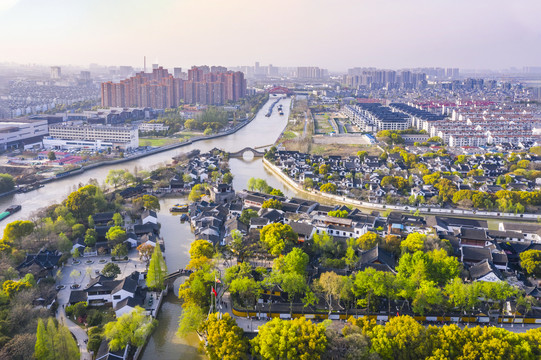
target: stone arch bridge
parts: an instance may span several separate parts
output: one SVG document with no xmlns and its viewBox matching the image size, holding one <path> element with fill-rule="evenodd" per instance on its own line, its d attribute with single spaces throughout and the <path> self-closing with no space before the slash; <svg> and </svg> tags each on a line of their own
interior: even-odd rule
<svg viewBox="0 0 541 360">
<path fill-rule="evenodd" d="M 188 278 L 192 272 L 192 270 L 184 269 L 180 269 L 176 271 L 167 275 L 164 280 L 164 284 L 168 290 L 169 291 L 173 291 L 173 284 L 176 279 L 182 276 L 187 276 Z"/>
<path fill-rule="evenodd" d="M 249 152 L 251 152 L 252 153 L 254 157 L 263 157 L 265 154 L 265 152 L 254 149 L 250 147 L 247 147 L 243 149 L 236 152 L 230 152 L 229 155 L 230 158 L 236 158 L 243 157 L 244 153 Z"/>
</svg>

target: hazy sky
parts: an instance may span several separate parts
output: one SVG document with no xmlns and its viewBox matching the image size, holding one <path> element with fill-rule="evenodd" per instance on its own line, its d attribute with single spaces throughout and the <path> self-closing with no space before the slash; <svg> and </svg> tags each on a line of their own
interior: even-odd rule
<svg viewBox="0 0 541 360">
<path fill-rule="evenodd" d="M 0 62 L 13 61 L 21 63 L 130 65 L 142 67 L 143 55 L 147 55 L 147 65 L 157 60 L 165 66 L 186 66 L 194 64 L 251 65 L 256 61 L 277 66 L 315 65 L 337 71 L 356 66 L 372 66 L 386 68 L 429 66 L 494 69 L 528 66 L 541 66 L 541 0 L 276 0 L 272 1 L 252 0 L 0 0 Z"/>
</svg>

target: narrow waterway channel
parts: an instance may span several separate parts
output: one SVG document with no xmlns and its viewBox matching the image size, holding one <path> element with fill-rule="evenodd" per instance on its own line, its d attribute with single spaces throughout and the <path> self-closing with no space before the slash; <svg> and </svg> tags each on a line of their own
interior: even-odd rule
<svg viewBox="0 0 541 360">
<path fill-rule="evenodd" d="M 270 117 L 264 116 L 276 98 L 272 96 L 258 113 L 252 122 L 234 134 L 220 138 L 200 142 L 190 145 L 114 166 L 105 166 L 86 171 L 82 174 L 53 182 L 38 190 L 23 194 L 17 194 L 0 199 L 0 210 L 12 204 L 22 204 L 22 210 L 0 224 L 0 232 L 11 221 L 30 218 L 33 212 L 41 208 L 61 201 L 80 184 L 86 184 L 91 178 L 102 184 L 110 170 L 120 168 L 132 171 L 136 168 L 141 169 L 153 169 L 170 162 L 174 156 L 196 149 L 205 152 L 215 148 L 233 152 L 249 147 L 259 147 L 273 144 L 286 126 L 290 110 L 291 99 L 285 98 L 279 102 L 283 105 L 284 115 L 280 116 L 275 109 Z M 189 360 L 205 358 L 197 350 L 199 340 L 195 334 L 183 339 L 176 336 L 178 321 L 182 308 L 177 296 L 179 284 L 185 279 L 180 278 L 175 284 L 175 291 L 167 297 L 158 316 L 159 324 L 149 341 L 141 358 L 148 360 L 153 359 L 170 360 L 185 359 Z M 161 208 L 158 215 L 161 225 L 161 234 L 164 238 L 166 262 L 170 272 L 185 267 L 189 260 L 189 245 L 195 239 L 188 224 L 181 224 L 178 216 L 172 215 L 168 210 L 174 203 L 187 202 L 185 198 L 168 198 L 160 200 Z M 285 186 L 270 172 L 265 169 L 260 158 L 232 158 L 229 163 L 234 177 L 233 185 L 236 190 L 244 189 L 250 176 L 265 179 L 269 185 L 280 189 L 288 196 L 294 195 L 293 191 Z"/>
</svg>

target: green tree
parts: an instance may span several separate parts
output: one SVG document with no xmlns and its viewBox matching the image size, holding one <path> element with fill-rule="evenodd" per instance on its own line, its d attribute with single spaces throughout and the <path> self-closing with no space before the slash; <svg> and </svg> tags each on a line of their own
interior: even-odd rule
<svg viewBox="0 0 541 360">
<path fill-rule="evenodd" d="M 116 190 L 117 187 L 121 182 L 123 176 L 126 171 L 127 170 L 119 169 L 111 169 L 108 173 L 107 178 L 106 176 L 105 182 L 110 185 L 113 185 Z"/>
<path fill-rule="evenodd" d="M 64 204 L 68 210 L 72 213 L 79 222 L 88 219 L 88 217 L 95 212 L 96 208 L 96 204 L 95 197 L 99 189 L 93 185 L 88 185 L 83 187 L 76 191 L 72 192 L 64 202 Z"/>
<path fill-rule="evenodd" d="M 215 253 L 215 250 L 213 246 L 209 241 L 205 240 L 194 240 L 191 244 L 189 251 L 190 256 L 191 260 L 194 260 L 203 257 L 207 259 L 212 259 Z"/>
<path fill-rule="evenodd" d="M 95 227 L 95 223 L 93 218 L 92 215 L 89 215 L 87 219 L 88 225 L 89 228 L 93 228 Z"/>
<path fill-rule="evenodd" d="M 94 247 L 95 243 L 96 245 L 98 235 L 97 234 L 96 230 L 92 229 L 94 228 L 90 228 L 86 230 L 86 232 L 84 240 L 85 245 L 86 245 L 89 247 Z"/>
<path fill-rule="evenodd" d="M 232 253 L 235 254 L 237 262 L 243 262 L 250 257 L 252 253 L 247 245 L 243 240 L 243 236 L 241 232 L 235 229 L 235 230 L 231 231 L 231 237 L 232 239 L 229 246 Z"/>
<path fill-rule="evenodd" d="M 85 226 L 82 224 L 76 224 L 72 226 L 72 238 L 76 239 L 84 235 L 85 233 Z"/>
<path fill-rule="evenodd" d="M 283 320 L 276 318 L 260 327 L 257 336 L 251 342 L 253 354 L 264 359 L 312 360 L 321 359 L 327 345 L 327 338 L 325 332 L 325 327 L 322 323 L 317 325 L 304 318 L 298 318 L 291 320 Z"/>
<path fill-rule="evenodd" d="M 112 246 L 115 246 L 122 243 L 127 239 L 127 235 L 125 230 L 118 226 L 112 226 L 107 232 L 105 237 Z"/>
<path fill-rule="evenodd" d="M 335 184 L 331 183 L 327 183 L 322 185 L 321 184 L 320 191 L 327 193 L 335 194 L 337 190 L 337 188 Z"/>
<path fill-rule="evenodd" d="M 0 173 L 0 193 L 8 192 L 9 191 L 13 190 L 15 186 L 15 182 L 12 176 L 8 174 Z"/>
<path fill-rule="evenodd" d="M 105 265 L 101 272 L 104 276 L 114 278 L 116 278 L 117 275 L 121 274 L 121 272 L 120 268 L 117 264 L 113 263 L 110 262 Z"/>
<path fill-rule="evenodd" d="M 428 345 L 425 340 L 425 328 L 409 316 L 394 317 L 384 326 L 376 326 L 370 333 L 372 347 L 372 351 L 378 354 L 384 359 L 394 359 L 398 360 L 415 359 L 423 359 L 427 357 L 427 351 Z"/>
<path fill-rule="evenodd" d="M 319 173 L 320 175 L 324 175 L 328 174 L 329 170 L 330 170 L 330 166 L 327 164 L 321 164 L 319 167 Z"/>
<path fill-rule="evenodd" d="M 388 315 L 391 315 L 391 307 L 390 305 L 392 300 L 395 300 L 398 294 L 398 289 L 399 285 L 394 274 L 390 272 L 378 271 L 373 274 L 373 281 L 372 283 L 373 287 L 374 295 L 387 299 L 388 311 Z"/>
<path fill-rule="evenodd" d="M 281 287 L 288 295 L 288 299 L 290 303 L 290 315 L 292 315 L 292 308 L 293 302 L 296 297 L 305 293 L 308 287 L 306 281 L 305 277 L 301 274 L 293 272 L 289 272 L 287 273 L 281 273 L 276 276 L 276 281 Z"/>
<path fill-rule="evenodd" d="M 88 330 L 88 342 L 87 346 L 88 350 L 97 353 L 103 339 L 103 329 L 100 329 L 102 328 L 95 326 L 97 327 L 93 327 Z"/>
<path fill-rule="evenodd" d="M 293 272 L 301 275 L 306 277 L 307 268 L 309 261 L 309 256 L 299 248 L 293 248 L 289 253 L 284 256 L 279 257 L 274 260 L 273 267 L 274 272 L 288 273 Z"/>
<path fill-rule="evenodd" d="M 314 186 L 314 182 L 312 178 L 307 177 L 307 178 L 304 179 L 303 185 L 305 188 L 312 189 Z"/>
<path fill-rule="evenodd" d="M 143 346 L 146 340 L 147 336 L 151 333 L 157 322 L 149 316 L 146 316 L 143 308 L 136 306 L 134 310 L 128 313 L 122 315 L 115 320 L 106 324 L 104 330 L 104 335 L 109 341 L 109 348 L 114 351 L 124 349 L 129 344 L 136 347 Z"/>
<path fill-rule="evenodd" d="M 123 226 L 124 220 L 121 214 L 119 213 L 115 213 L 113 216 L 113 221 L 115 226 Z"/>
<path fill-rule="evenodd" d="M 336 217 L 341 218 L 347 218 L 348 214 L 348 211 L 346 210 L 337 210 L 333 211 L 329 211 L 328 213 L 328 216 Z"/>
<path fill-rule="evenodd" d="M 432 310 L 434 306 L 442 305 L 443 299 L 441 289 L 432 281 L 421 281 L 419 288 L 415 291 L 415 295 L 412 304 L 412 308 L 414 312 L 421 315 L 425 315 L 426 312 Z"/>
<path fill-rule="evenodd" d="M 270 187 L 264 179 L 257 178 L 255 181 L 254 189 L 260 192 L 265 193 L 270 193 L 271 190 L 272 192 L 272 187 Z"/>
<path fill-rule="evenodd" d="M 195 184 L 192 188 L 189 194 L 188 198 L 191 202 L 195 202 L 200 201 L 201 197 L 205 195 L 206 189 L 204 185 L 200 184 Z"/>
<path fill-rule="evenodd" d="M 369 312 L 371 308 L 370 305 L 375 299 L 375 291 L 376 287 L 374 283 L 377 271 L 373 268 L 368 268 L 363 271 L 360 271 L 355 274 L 353 289 L 355 296 L 361 300 L 358 300 L 358 305 L 365 306 Z"/>
<path fill-rule="evenodd" d="M 256 303 L 262 292 L 262 287 L 260 282 L 256 281 L 253 277 L 249 276 L 238 276 L 230 281 L 229 292 L 233 295 L 237 295 L 240 301 L 243 306 L 248 306 L 253 307 Z"/>
<path fill-rule="evenodd" d="M 189 306 L 184 308 L 179 318 L 179 327 L 177 331 L 177 336 L 181 337 L 181 338 L 186 336 L 190 333 L 196 331 L 201 325 L 205 321 L 206 315 L 200 307 L 194 304 L 190 304 Z"/>
<path fill-rule="evenodd" d="M 56 155 L 54 151 L 49 151 L 47 155 L 48 159 L 51 161 L 57 160 L 56 159 Z"/>
<path fill-rule="evenodd" d="M 66 359 L 75 360 L 80 358 L 79 348 L 69 329 L 65 325 L 59 324 L 56 333 L 54 337 L 55 343 L 54 347 L 55 359 Z"/>
<path fill-rule="evenodd" d="M 254 177 L 252 177 L 248 180 L 247 185 L 248 190 L 254 191 L 255 190 L 256 180 Z"/>
<path fill-rule="evenodd" d="M 520 253 L 520 264 L 523 269 L 530 275 L 541 276 L 541 250 L 528 250 Z"/>
<path fill-rule="evenodd" d="M 50 347 L 48 343 L 48 338 L 43 320 L 40 318 L 38 321 L 36 335 L 36 339 L 34 357 L 41 360 L 41 359 L 46 360 L 52 358 L 50 351 Z"/>
<path fill-rule="evenodd" d="M 275 196 L 285 197 L 284 196 L 284 195 L 282 191 L 278 189 L 274 189 L 276 188 L 272 189 L 269 194 Z"/>
<path fill-rule="evenodd" d="M 191 305 L 195 305 L 199 306 L 207 312 L 210 304 L 209 295 L 211 291 L 211 287 L 214 282 L 214 274 L 210 263 L 206 263 L 203 268 L 199 269 L 190 275 L 190 277 L 183 283 L 179 286 L 179 297 L 183 302 L 183 307 L 185 308 Z"/>
<path fill-rule="evenodd" d="M 240 218 L 239 216 L 239 221 L 245 224 L 246 225 L 250 225 L 250 219 L 256 217 L 258 217 L 258 213 L 254 210 L 250 209 L 244 209 L 242 212 Z"/>
<path fill-rule="evenodd" d="M 357 155 L 362 163 L 363 161 L 364 163 L 364 160 L 368 154 L 368 152 L 366 151 L 359 151 L 358 150 Z"/>
<path fill-rule="evenodd" d="M 225 184 L 231 184 L 233 180 L 233 175 L 230 173 L 232 172 L 228 172 L 223 175 L 222 180 Z"/>
<path fill-rule="evenodd" d="M 269 208 L 281 210 L 283 206 L 281 201 L 274 199 L 269 199 L 264 201 L 261 207 L 264 208 Z"/>
<path fill-rule="evenodd" d="M 360 249 L 364 250 L 368 250 L 374 248 L 381 240 L 380 236 L 373 232 L 367 232 L 357 239 L 357 245 Z"/>
<path fill-rule="evenodd" d="M 146 194 L 139 198 L 134 200 L 137 201 L 138 199 L 142 199 L 142 204 L 145 209 L 157 211 L 160 210 L 160 206 L 159 199 L 155 196 Z"/>
<path fill-rule="evenodd" d="M 425 235 L 418 233 L 410 233 L 405 240 L 401 242 L 400 248 L 401 248 L 403 252 L 410 252 L 412 253 L 418 251 L 423 250 L 424 246 L 424 243 L 426 239 L 426 235 Z"/>
<path fill-rule="evenodd" d="M 243 330 L 237 325 L 235 320 L 227 313 L 219 317 L 217 313 L 211 313 L 202 326 L 202 330 L 205 332 L 207 341 L 205 346 L 206 352 L 211 360 L 228 360 L 247 359 L 248 342 L 244 335 Z"/>
<path fill-rule="evenodd" d="M 260 232 L 260 240 L 263 245 L 272 256 L 277 256 L 281 254 L 289 249 L 298 242 L 298 236 L 289 225 L 282 224 L 278 223 L 273 223 L 265 226 Z"/>
<path fill-rule="evenodd" d="M 162 290 L 165 286 L 164 281 L 167 274 L 167 267 L 164 259 L 159 245 L 156 245 L 152 256 L 150 261 L 148 270 L 147 275 L 146 283 L 149 288 L 154 289 Z"/>
<path fill-rule="evenodd" d="M 111 252 L 112 255 L 116 257 L 123 257 L 128 255 L 128 250 L 125 244 L 121 243 L 116 245 L 115 245 L 112 251 Z"/>
<path fill-rule="evenodd" d="M 31 234 L 34 230 L 34 223 L 31 221 L 27 221 L 17 220 L 6 225 L 3 235 L 3 241 L 7 243 L 15 243 L 19 241 L 23 238 Z"/>
<path fill-rule="evenodd" d="M 323 294 L 329 310 L 328 314 L 330 315 L 333 309 L 333 303 L 340 300 L 340 297 L 346 278 L 347 277 L 336 274 L 335 272 L 330 271 L 322 274 L 318 279 L 314 281 L 314 287 L 319 293 Z"/>
<path fill-rule="evenodd" d="M 49 317 L 46 328 L 42 319 L 38 320 L 36 335 L 34 358 L 38 360 L 51 360 L 55 359 L 70 360 L 75 360 L 80 358 L 79 349 L 75 340 L 67 327 L 61 324 L 57 327 L 53 319 Z"/>
<path fill-rule="evenodd" d="M 62 232 L 58 235 L 57 248 L 62 252 L 68 252 L 72 249 L 73 245 L 72 241 L 63 233 Z"/>
</svg>

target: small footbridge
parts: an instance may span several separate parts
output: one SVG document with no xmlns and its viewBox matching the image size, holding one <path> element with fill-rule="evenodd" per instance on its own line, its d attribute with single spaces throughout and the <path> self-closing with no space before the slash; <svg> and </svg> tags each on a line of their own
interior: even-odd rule
<svg viewBox="0 0 541 360">
<path fill-rule="evenodd" d="M 256 150 L 256 149 L 249 147 L 248 147 L 236 152 L 230 152 L 229 155 L 230 158 L 239 158 L 243 157 L 245 153 L 250 152 L 252 153 L 254 157 L 263 157 L 265 154 L 265 152 Z"/>
<path fill-rule="evenodd" d="M 167 275 L 164 280 L 164 284 L 168 290 L 169 291 L 173 291 L 173 284 L 176 279 L 183 276 L 189 276 L 191 275 L 193 271 L 188 269 L 180 269 L 176 271 Z"/>
</svg>

